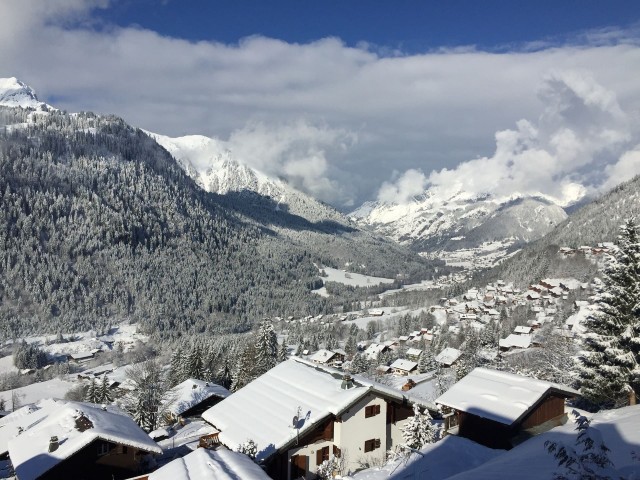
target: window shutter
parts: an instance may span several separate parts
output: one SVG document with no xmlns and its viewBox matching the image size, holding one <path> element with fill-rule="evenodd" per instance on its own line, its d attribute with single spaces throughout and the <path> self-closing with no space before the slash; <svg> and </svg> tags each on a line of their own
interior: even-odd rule
<svg viewBox="0 0 640 480">
<path fill-rule="evenodd" d="M 318 449 L 316 452 L 316 464 L 317 466 L 323 463 L 322 455 L 322 449 Z"/>
<path fill-rule="evenodd" d="M 380 405 L 378 404 L 379 405 L 375 405 L 375 415 L 380 414 Z"/>
<path fill-rule="evenodd" d="M 333 448 L 333 453 L 334 457 L 340 457 L 341 455 L 341 449 L 334 445 Z"/>
<path fill-rule="evenodd" d="M 375 441 L 375 445 L 374 449 L 376 448 L 380 448 L 380 439 L 376 439 Z"/>
</svg>

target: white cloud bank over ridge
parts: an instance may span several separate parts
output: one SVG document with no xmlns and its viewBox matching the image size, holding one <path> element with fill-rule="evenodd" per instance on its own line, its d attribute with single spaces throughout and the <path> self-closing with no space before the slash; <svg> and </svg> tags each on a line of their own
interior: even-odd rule
<svg viewBox="0 0 640 480">
<path fill-rule="evenodd" d="M 491 194 L 496 197 L 510 197 L 516 194 L 543 195 L 563 206 L 569 205 L 583 197 L 587 192 L 585 168 L 594 168 L 602 174 L 602 187 L 609 188 L 640 173 L 637 151 L 624 153 L 616 164 L 597 164 L 601 155 L 605 158 L 633 139 L 629 119 L 620 107 L 614 93 L 605 89 L 586 73 L 569 71 L 551 74 L 545 80 L 539 94 L 546 106 L 536 126 L 527 120 L 517 121 L 517 129 L 500 131 L 495 134 L 496 146 L 494 155 L 464 162 L 452 169 L 434 170 L 427 176 L 419 170 L 409 169 L 394 182 L 385 182 L 378 192 L 378 200 L 390 203 L 405 203 L 428 188 L 440 197 L 448 198 L 461 191 L 473 195 Z"/>
<path fill-rule="evenodd" d="M 335 37 L 301 45 L 260 37 L 250 37 L 233 46 L 212 42 L 190 42 L 138 28 L 115 28 L 94 23 L 93 8 L 109 6 L 107 1 L 63 0 L 3 0 L 0 4 L 0 76 L 16 76 L 34 87 L 43 100 L 71 111 L 87 110 L 118 114 L 134 125 L 166 135 L 205 134 L 227 144 L 235 158 L 270 174 L 284 177 L 300 188 L 338 207 L 360 202 L 379 194 L 380 200 L 405 202 L 429 185 L 448 190 L 458 188 L 497 194 L 539 192 L 565 203 L 583 191 L 616 184 L 618 176 L 638 173 L 637 146 L 640 142 L 640 82 L 640 49 L 636 32 L 607 31 L 607 40 L 582 38 L 578 44 L 547 46 L 541 49 L 493 53 L 468 48 L 386 57 L 362 47 L 348 47 Z"/>
</svg>

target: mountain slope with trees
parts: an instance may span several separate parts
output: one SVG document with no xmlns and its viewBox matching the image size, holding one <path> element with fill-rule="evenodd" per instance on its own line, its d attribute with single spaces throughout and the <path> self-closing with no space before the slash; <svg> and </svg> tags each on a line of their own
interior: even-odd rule
<svg viewBox="0 0 640 480">
<path fill-rule="evenodd" d="M 245 331 L 256 320 L 268 315 L 303 315 L 330 312 L 331 302 L 310 292 L 318 277 L 315 264 L 368 263 L 375 272 L 411 272 L 418 278 L 433 274 L 429 264 L 406 250 L 369 236 L 366 244 L 358 243 L 358 231 L 335 236 L 307 221 L 280 226 L 296 233 L 290 237 L 281 236 L 270 221 L 261 222 L 258 215 L 246 215 L 247 207 L 230 208 L 234 200 L 202 191 L 164 149 L 140 130 L 134 129 L 117 117 L 100 117 L 90 113 L 68 114 L 61 112 L 37 113 L 28 109 L 0 107 L 0 318 L 0 332 L 9 337 L 30 333 L 102 329 L 124 319 L 138 321 L 147 332 Z M 336 238 L 338 247 L 331 249 L 329 238 Z"/>
</svg>

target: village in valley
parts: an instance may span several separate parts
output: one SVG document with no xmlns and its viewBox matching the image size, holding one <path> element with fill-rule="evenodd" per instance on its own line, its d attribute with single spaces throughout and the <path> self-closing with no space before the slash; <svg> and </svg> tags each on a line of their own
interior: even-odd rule
<svg viewBox="0 0 640 480">
<path fill-rule="evenodd" d="M 571 435 L 586 417 L 569 413 L 582 394 L 572 386 L 578 347 L 586 332 L 585 322 L 600 308 L 596 302 L 602 279 L 544 278 L 522 289 L 501 280 L 467 288 L 461 294 L 438 297 L 434 303 L 418 307 L 397 305 L 393 298 L 405 289 L 415 295 L 456 291 L 436 287 L 451 284 L 450 276 L 425 284 L 410 285 L 380 294 L 377 301 L 364 301 L 361 309 L 326 315 L 263 319 L 250 362 L 263 366 L 262 373 L 242 379 L 242 360 L 225 375 L 214 374 L 202 348 L 157 358 L 148 337 L 137 332 L 136 325 L 122 324 L 99 334 L 91 332 L 25 339 L 20 348 L 37 350 L 42 358 L 35 368 L 18 368 L 21 350 L 0 360 L 5 381 L 13 377 L 17 387 L 0 393 L 0 474 L 25 479 L 72 478 L 77 468 L 91 473 L 92 478 L 129 478 L 155 480 L 221 478 L 325 479 L 440 478 L 483 478 L 505 462 L 513 462 L 519 470 L 532 456 L 551 473 L 557 468 L 553 457 L 543 447 L 563 435 Z M 599 266 L 616 247 L 611 243 L 593 247 L 559 248 L 559 258 L 581 254 Z M 622 424 L 615 414 L 597 421 L 628 430 L 640 425 L 640 411 L 621 409 Z M 318 267 L 333 280 L 369 285 L 383 279 Z M 208 471 L 208 477 L 193 474 L 198 470 Z"/>
</svg>

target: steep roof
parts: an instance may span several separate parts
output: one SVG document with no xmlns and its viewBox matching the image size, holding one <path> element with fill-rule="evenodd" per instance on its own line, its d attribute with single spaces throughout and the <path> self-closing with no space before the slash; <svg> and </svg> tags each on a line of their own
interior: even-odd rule
<svg viewBox="0 0 640 480">
<path fill-rule="evenodd" d="M 463 353 L 459 350 L 451 347 L 447 347 L 440 352 L 435 358 L 436 361 L 445 365 L 452 365 Z"/>
<path fill-rule="evenodd" d="M 185 412 L 204 401 L 212 397 L 225 398 L 232 394 L 227 389 L 217 384 L 190 378 L 172 388 L 169 403 L 164 407 L 174 415 L 180 415 Z"/>
<path fill-rule="evenodd" d="M 342 376 L 339 372 L 310 364 L 292 358 L 278 365 L 240 390 L 203 413 L 203 418 L 220 430 L 219 438 L 223 444 L 234 450 L 241 444 L 251 439 L 258 444 L 257 460 L 264 460 L 292 440 L 301 435 L 332 414 L 337 415 L 368 393 L 372 387 L 355 384 L 351 389 L 341 389 Z M 298 419 L 294 426 L 294 417 L 300 415 Z"/>
<path fill-rule="evenodd" d="M 23 415 L 10 425 L 22 428 L 21 434 L 16 431 L 16 436 L 8 441 L 8 452 L 17 475 L 22 480 L 35 479 L 94 441 L 100 439 L 158 454 L 162 453 L 161 449 L 131 418 L 115 407 L 109 407 L 108 411 L 97 405 L 85 403 L 45 400 L 37 405 L 38 409 L 27 415 Z M 57 436 L 59 441 L 59 449 L 48 453 L 49 442 L 52 436 Z"/>
<path fill-rule="evenodd" d="M 568 397 L 576 396 L 580 393 L 569 387 L 524 376 L 483 368 L 476 368 L 455 384 L 435 401 L 437 403 L 507 425 L 512 425 L 523 417 L 548 393 L 555 393 Z"/>
<path fill-rule="evenodd" d="M 409 372 L 416 368 L 418 364 L 415 362 L 409 360 L 403 359 L 397 359 L 389 366 L 393 369 L 398 369 L 403 370 Z"/>
<path fill-rule="evenodd" d="M 185 456 L 176 459 L 149 475 L 148 480 L 235 480 L 242 479 L 269 480 L 269 476 L 246 455 L 224 449 L 212 450 L 200 448 Z"/>
</svg>

